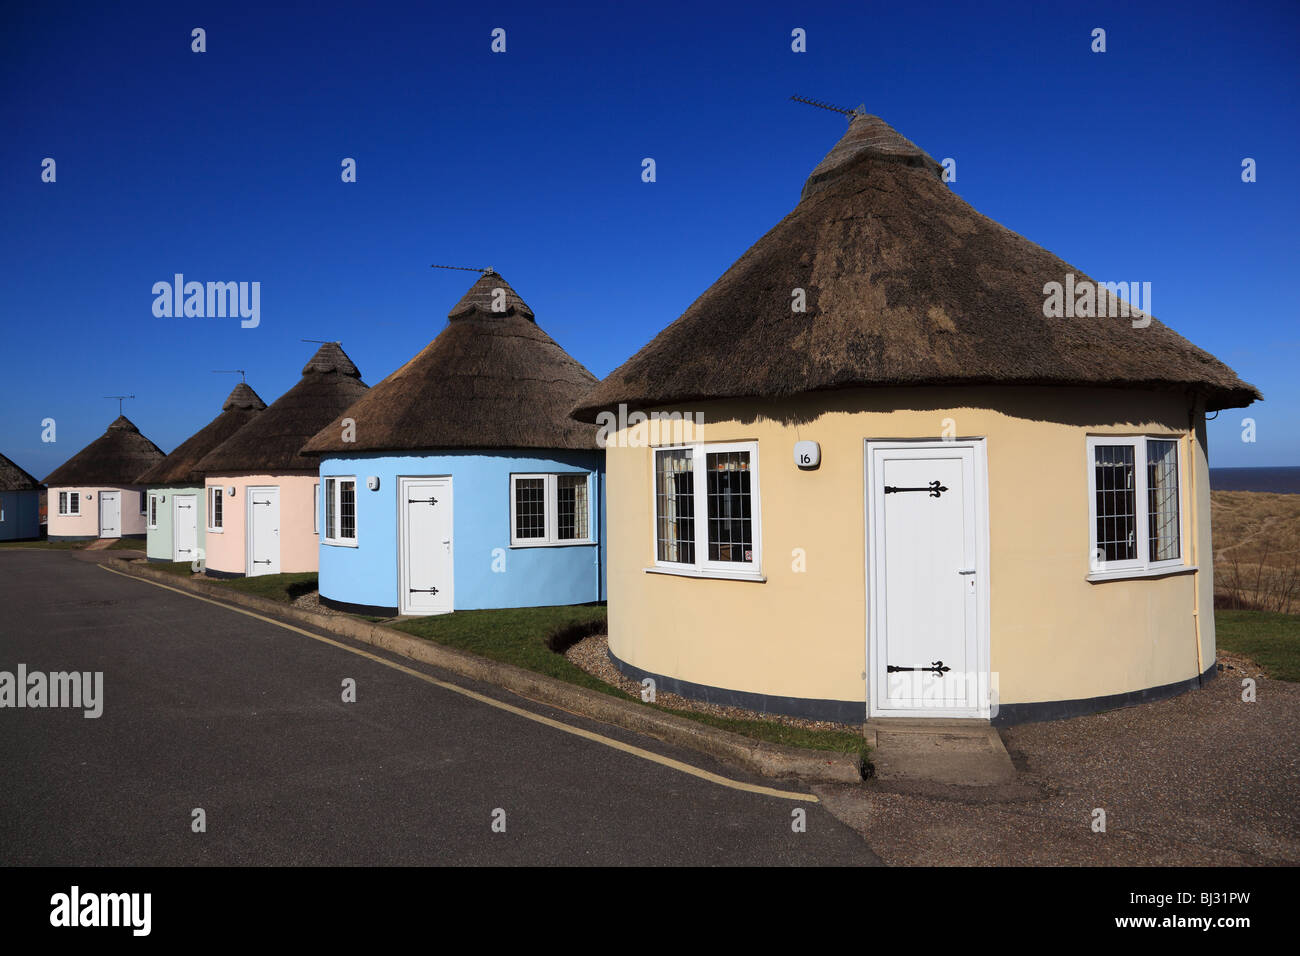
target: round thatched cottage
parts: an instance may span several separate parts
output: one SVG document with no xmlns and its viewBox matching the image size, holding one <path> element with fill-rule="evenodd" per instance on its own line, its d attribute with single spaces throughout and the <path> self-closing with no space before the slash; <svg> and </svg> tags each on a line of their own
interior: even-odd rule
<svg viewBox="0 0 1300 956">
<path fill-rule="evenodd" d="M 580 401 L 574 416 L 608 432 L 610 654 L 622 671 L 684 695 L 774 712 L 857 722 L 866 717 L 990 718 L 1000 723 L 1075 714 L 1172 694 L 1212 674 L 1215 658 L 1205 414 L 1260 397 L 1228 368 L 1150 316 L 1125 310 L 1116 292 L 977 212 L 945 186 L 938 163 L 878 118 L 860 114 L 806 182 L 799 203 L 672 324 Z"/>
<path fill-rule="evenodd" d="M 471 609 L 567 605 L 603 600 L 603 453 L 597 448 L 595 427 L 581 425 L 568 416 L 573 404 L 595 384 L 595 378 L 538 326 L 532 310 L 499 274 L 487 270 L 450 311 L 448 325 L 418 355 L 374 387 L 308 443 L 303 453 L 319 455 L 326 518 L 321 543 L 319 589 L 322 603 L 366 613 L 428 615 Z"/>
<path fill-rule="evenodd" d="M 89 444 L 48 476 L 44 482 L 48 489 L 48 536 L 51 541 L 128 537 L 144 538 L 146 531 L 146 496 L 137 476 L 164 458 L 163 452 L 124 415 L 120 415 L 99 438 Z"/>
<path fill-rule="evenodd" d="M 0 453 L 0 541 L 32 539 L 40 537 L 40 523 L 39 516 L 41 485 L 35 478 L 5 456 Z"/>
<path fill-rule="evenodd" d="M 300 381 L 199 460 L 193 469 L 204 476 L 206 531 L 206 574 L 222 577 L 317 571 L 321 520 L 316 460 L 301 454 L 301 448 L 320 428 L 367 391 L 358 370 L 337 342 L 323 343 L 303 369 Z"/>
<path fill-rule="evenodd" d="M 240 382 L 228 396 L 219 415 L 172 451 L 166 458 L 139 476 L 138 482 L 147 487 L 146 521 L 147 556 L 150 561 L 171 562 L 194 561 L 206 551 L 207 501 L 202 474 L 195 470 L 199 461 L 254 418 L 266 405 L 247 384 Z"/>
</svg>

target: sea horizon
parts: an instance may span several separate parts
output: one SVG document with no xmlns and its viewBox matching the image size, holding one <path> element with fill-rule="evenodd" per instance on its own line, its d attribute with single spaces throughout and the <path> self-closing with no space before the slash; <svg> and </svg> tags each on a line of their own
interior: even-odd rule
<svg viewBox="0 0 1300 956">
<path fill-rule="evenodd" d="M 1245 491 L 1300 494 L 1300 466 L 1272 466 L 1268 467 L 1213 467 L 1209 469 L 1211 490 L 1234 491 Z"/>
</svg>

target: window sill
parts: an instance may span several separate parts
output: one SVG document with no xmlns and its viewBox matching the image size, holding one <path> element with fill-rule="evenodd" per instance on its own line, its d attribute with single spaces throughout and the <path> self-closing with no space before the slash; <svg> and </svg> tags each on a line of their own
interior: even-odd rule
<svg viewBox="0 0 1300 956">
<path fill-rule="evenodd" d="M 333 540 L 323 539 L 322 544 L 329 546 L 335 547 L 358 548 L 357 540 L 346 541 L 348 540 Z"/>
<path fill-rule="evenodd" d="M 1143 569 L 1136 568 L 1090 573 L 1086 576 L 1086 581 L 1093 583 L 1116 580 L 1139 578 L 1155 578 L 1196 572 L 1199 568 L 1194 565 L 1177 565 L 1171 566 Z"/>
<path fill-rule="evenodd" d="M 594 546 L 597 542 L 590 540 L 563 540 L 554 542 L 540 541 L 536 542 L 518 541 L 512 541 L 510 546 L 512 549 L 557 547 Z"/>
<path fill-rule="evenodd" d="M 210 527 L 205 530 L 209 533 L 220 534 L 224 533 L 222 528 L 212 528 Z"/>
<path fill-rule="evenodd" d="M 710 569 L 704 570 L 683 568 L 661 567 L 648 567 L 642 569 L 645 573 L 687 577 L 758 582 L 764 584 L 768 578 L 760 572 L 728 571 Z"/>
</svg>

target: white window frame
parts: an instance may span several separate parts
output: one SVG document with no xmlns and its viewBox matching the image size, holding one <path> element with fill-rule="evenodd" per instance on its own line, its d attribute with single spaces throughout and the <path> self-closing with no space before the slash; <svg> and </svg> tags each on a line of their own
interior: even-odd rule
<svg viewBox="0 0 1300 956">
<path fill-rule="evenodd" d="M 313 484 L 313 532 L 319 536 L 320 530 L 321 512 L 320 483 L 318 482 Z"/>
<path fill-rule="evenodd" d="M 577 470 L 546 473 L 510 473 L 509 489 L 510 546 L 514 548 L 588 546 L 597 543 L 595 526 L 596 510 L 594 503 L 593 472 Z M 562 476 L 585 477 L 587 486 L 587 538 L 558 538 L 558 479 Z M 539 538 L 520 538 L 516 536 L 517 499 L 516 492 L 517 481 L 527 479 L 543 479 L 544 513 L 544 536 Z"/>
<path fill-rule="evenodd" d="M 58 502 L 58 512 L 59 516 L 80 516 L 80 492 L 60 491 Z"/>
<path fill-rule="evenodd" d="M 646 573 L 660 573 L 699 577 L 757 581 L 766 581 L 762 568 L 761 495 L 758 441 L 736 441 L 732 442 L 700 442 L 653 446 L 650 455 L 651 543 L 652 565 L 643 569 Z M 749 452 L 751 518 L 753 533 L 753 562 L 710 561 L 708 554 L 707 454 Z M 696 561 L 692 563 L 661 561 L 658 557 L 658 498 L 655 485 L 657 458 L 659 452 L 691 450 L 693 481 Z"/>
<path fill-rule="evenodd" d="M 221 516 L 224 525 L 226 498 L 224 488 L 217 486 L 208 486 L 205 490 L 206 531 L 213 533 L 224 533 L 224 527 L 212 524 L 216 514 L 215 501 L 215 496 L 221 496 L 222 500 Z"/>
<path fill-rule="evenodd" d="M 1188 520 L 1187 513 L 1188 491 L 1185 446 L 1182 435 L 1156 434 L 1136 435 L 1096 435 L 1087 437 L 1088 523 L 1088 581 L 1098 581 L 1138 577 L 1150 577 L 1196 571 L 1196 567 L 1187 563 L 1188 547 Z M 1127 445 L 1134 449 L 1136 545 L 1137 558 L 1120 561 L 1098 561 L 1096 482 L 1095 454 L 1097 446 Z M 1147 443 L 1151 440 L 1175 442 L 1178 495 L 1179 554 L 1176 558 L 1154 561 L 1149 560 L 1150 550 Z"/>
<path fill-rule="evenodd" d="M 332 475 L 320 477 L 323 488 L 322 506 L 327 496 L 333 501 L 335 523 L 338 527 L 341 513 L 341 483 L 350 481 L 353 485 L 354 509 L 354 536 L 349 538 L 331 534 L 333 530 L 322 514 L 322 523 L 321 540 L 323 544 L 340 547 L 358 547 L 359 527 L 359 502 L 357 475 Z"/>
<path fill-rule="evenodd" d="M 150 493 L 147 497 L 147 528 L 153 530 L 157 530 L 157 513 L 158 495 Z"/>
</svg>

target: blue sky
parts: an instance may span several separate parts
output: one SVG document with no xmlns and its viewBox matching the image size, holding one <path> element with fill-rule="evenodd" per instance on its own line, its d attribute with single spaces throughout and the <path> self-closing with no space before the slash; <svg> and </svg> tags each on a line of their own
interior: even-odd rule
<svg viewBox="0 0 1300 956">
<path fill-rule="evenodd" d="M 433 339 L 473 275 L 429 269 L 431 262 L 497 268 L 535 310 L 541 326 L 599 377 L 608 373 L 670 322 L 797 201 L 804 178 L 845 129 L 840 116 L 789 102 L 795 93 L 878 114 L 934 156 L 957 159 L 956 191 L 981 211 L 1098 278 L 1152 281 L 1155 314 L 1263 389 L 1265 404 L 1223 412 L 1210 428 L 1214 466 L 1300 465 L 1300 324 L 1297 320 L 1297 185 L 1300 4 L 1286 3 L 1055 4 L 795 4 L 479 5 L 166 3 L 6 5 L 0 16 L 0 355 L 7 357 L 0 411 L 0 450 L 40 478 L 103 431 L 118 409 L 105 395 L 135 393 L 126 413 L 167 452 L 212 418 L 238 377 L 209 371 L 241 367 L 268 404 L 293 385 L 314 346 L 299 339 L 338 339 L 373 385 Z M 152 285 L 179 272 L 196 281 L 260 281 L 261 326 L 249 330 L 233 319 L 154 318 Z M 1092 28 L 1107 29 L 1107 53 L 1090 52 Z M 357 183 L 340 182 L 342 158 L 357 159 Z M 207 30 L 207 53 L 191 53 L 191 28 Z M 1242 158 L 1258 161 L 1258 182 L 1241 183 Z M 57 444 L 41 444 L 41 421 L 58 421 Z M 1242 417 L 1257 420 L 1257 443 L 1241 442 Z M 489 51 L 494 27 L 506 29 L 506 54 Z M 790 51 L 793 28 L 807 30 L 807 53 Z M 57 182 L 41 183 L 43 158 L 57 160 Z M 642 158 L 656 159 L 657 182 L 641 182 Z"/>
</svg>

